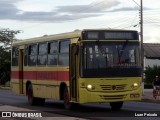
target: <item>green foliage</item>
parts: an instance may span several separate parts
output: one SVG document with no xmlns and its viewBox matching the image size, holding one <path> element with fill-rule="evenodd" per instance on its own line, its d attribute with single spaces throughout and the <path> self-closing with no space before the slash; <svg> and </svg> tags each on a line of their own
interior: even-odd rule
<svg viewBox="0 0 160 120">
<path fill-rule="evenodd" d="M 11 55 L 10 51 L 9 51 L 5 49 L 1 46 L 0 47 L 0 84 L 6 84 L 4 83 L 10 80 L 10 76 L 11 66 L 10 68 L 11 64 Z"/>
<path fill-rule="evenodd" d="M 15 32 L 15 30 L 5 29 L 1 29 L 0 32 L 0 84 L 4 84 L 8 81 L 10 80 L 11 62 L 11 51 L 10 53 L 11 46 L 14 41 L 16 41 L 15 36 L 16 34 L 20 33 L 20 30 L 16 30 Z"/>
<path fill-rule="evenodd" d="M 147 69 L 144 71 L 145 75 L 145 83 L 148 84 L 152 84 L 153 80 L 154 80 L 156 75 L 160 75 L 160 66 L 155 65 L 152 67 L 149 66 L 145 68 Z"/>
</svg>

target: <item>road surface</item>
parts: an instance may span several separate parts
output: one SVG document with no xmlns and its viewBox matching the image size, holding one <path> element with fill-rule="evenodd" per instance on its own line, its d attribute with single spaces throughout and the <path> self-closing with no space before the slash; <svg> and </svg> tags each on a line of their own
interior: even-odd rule
<svg viewBox="0 0 160 120">
<path fill-rule="evenodd" d="M 27 102 L 27 97 L 25 96 L 21 96 L 17 95 L 9 90 L 4 89 L 0 89 L 0 102 L 1 106 L 2 104 L 14 106 L 21 107 L 29 109 L 43 112 L 48 113 L 48 116 L 51 117 L 57 117 L 65 115 L 66 116 L 78 117 L 87 119 L 110 120 L 117 120 L 122 119 L 124 120 L 129 118 L 130 120 L 134 119 L 141 120 L 145 119 L 149 120 L 151 119 L 156 120 L 160 120 L 160 108 L 160 104 L 155 103 L 137 102 L 124 102 L 124 104 L 121 110 L 119 111 L 112 111 L 109 104 L 108 103 L 98 104 L 87 104 L 79 105 L 76 110 L 70 111 L 72 110 L 65 110 L 63 106 L 63 102 L 61 102 L 50 100 L 46 100 L 46 102 L 44 106 L 30 106 Z M 150 116 L 150 117 L 145 117 L 143 117 L 147 115 Z M 159 117 L 156 117 L 156 115 L 159 116 Z M 55 114 L 57 115 L 59 116 L 55 116 Z M 155 116 L 153 117 L 152 118 L 151 116 Z"/>
</svg>

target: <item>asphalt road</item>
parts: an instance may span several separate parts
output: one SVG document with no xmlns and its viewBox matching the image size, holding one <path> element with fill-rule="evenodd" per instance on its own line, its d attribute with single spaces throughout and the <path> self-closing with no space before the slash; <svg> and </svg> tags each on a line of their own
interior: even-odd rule
<svg viewBox="0 0 160 120">
<path fill-rule="evenodd" d="M 25 96 L 21 96 L 17 95 L 9 90 L 4 89 L 0 89 L 0 104 L 2 104 L 16 106 L 25 108 L 38 111 L 42 111 L 46 113 L 51 117 L 54 117 L 51 115 L 55 114 L 60 116 L 63 115 L 67 116 L 78 117 L 87 119 L 106 120 L 115 120 L 124 119 L 122 120 L 128 119 L 132 120 L 133 119 L 141 120 L 145 119 L 150 120 L 150 119 L 155 120 L 160 120 L 160 109 L 160 104 L 155 103 L 137 102 L 125 102 L 121 110 L 117 111 L 112 111 L 109 104 L 105 103 L 101 104 L 91 104 L 79 105 L 76 110 L 65 110 L 63 106 L 63 102 L 61 102 L 50 100 L 46 100 L 46 102 L 44 106 L 30 106 L 27 102 L 27 97 Z M 155 115 L 159 116 L 159 117 L 152 117 L 150 116 Z M 145 113 L 145 116 L 147 115 L 150 117 L 145 117 L 144 116 Z"/>
</svg>

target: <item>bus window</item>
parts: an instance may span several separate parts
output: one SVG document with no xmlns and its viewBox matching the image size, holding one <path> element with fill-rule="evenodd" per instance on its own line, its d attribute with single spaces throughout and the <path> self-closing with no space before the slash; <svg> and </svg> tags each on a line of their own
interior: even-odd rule
<svg viewBox="0 0 160 120">
<path fill-rule="evenodd" d="M 47 43 L 39 43 L 38 52 L 38 59 L 37 64 L 40 65 L 46 65 L 47 57 Z"/>
<path fill-rule="evenodd" d="M 28 55 L 29 53 L 28 58 L 28 65 L 31 66 L 35 66 L 37 62 L 37 44 L 33 44 L 29 46 L 29 51 Z"/>
<path fill-rule="evenodd" d="M 48 65 L 57 65 L 57 60 L 58 56 L 57 58 L 58 48 L 58 42 L 57 41 L 53 41 L 55 42 L 48 43 Z"/>
<path fill-rule="evenodd" d="M 13 47 L 12 52 L 12 66 L 18 66 L 18 61 L 19 51 L 18 47 Z"/>
<path fill-rule="evenodd" d="M 59 65 L 68 66 L 69 64 L 69 47 L 70 41 L 68 40 L 66 41 L 60 41 L 59 46 L 59 63 L 58 61 Z"/>
</svg>

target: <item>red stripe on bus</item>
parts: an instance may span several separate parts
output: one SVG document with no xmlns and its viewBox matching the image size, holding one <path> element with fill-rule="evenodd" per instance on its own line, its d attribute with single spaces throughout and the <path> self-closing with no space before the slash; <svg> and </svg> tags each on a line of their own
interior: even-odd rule
<svg viewBox="0 0 160 120">
<path fill-rule="evenodd" d="M 22 79 L 33 80 L 31 79 L 38 80 L 59 80 L 68 81 L 69 79 L 69 71 L 23 71 L 23 73 L 20 71 L 12 71 L 11 74 L 11 78 L 17 79 L 21 79 L 24 78 Z"/>
<path fill-rule="evenodd" d="M 11 74 L 11 78 L 19 78 L 19 72 L 15 71 L 12 71 Z"/>
</svg>

